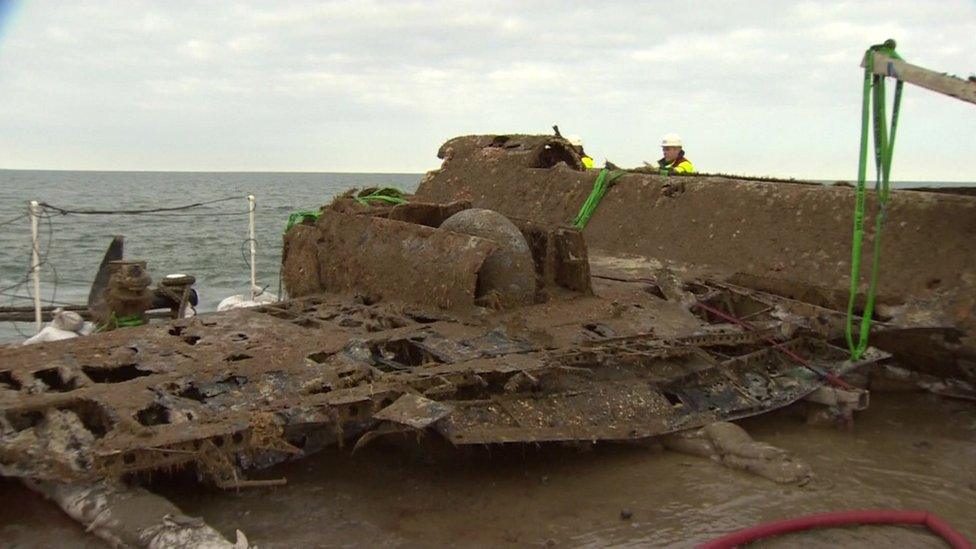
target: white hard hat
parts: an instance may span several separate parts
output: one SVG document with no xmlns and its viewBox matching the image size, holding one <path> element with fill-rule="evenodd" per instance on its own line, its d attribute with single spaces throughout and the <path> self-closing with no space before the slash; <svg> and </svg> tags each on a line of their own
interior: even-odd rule
<svg viewBox="0 0 976 549">
<path fill-rule="evenodd" d="M 679 147 L 683 146 L 681 138 L 678 134 L 670 133 L 663 136 L 662 141 L 662 147 L 669 147 L 674 146 Z"/>
<path fill-rule="evenodd" d="M 583 141 L 581 136 L 574 134 L 565 136 L 565 138 L 570 144 L 575 147 L 583 147 Z"/>
</svg>

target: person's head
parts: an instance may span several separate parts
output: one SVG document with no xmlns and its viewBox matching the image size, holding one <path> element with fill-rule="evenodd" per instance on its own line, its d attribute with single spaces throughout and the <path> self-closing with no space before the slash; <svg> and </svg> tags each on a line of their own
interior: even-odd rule
<svg viewBox="0 0 976 549">
<path fill-rule="evenodd" d="M 682 141 L 679 135 L 672 133 L 665 135 L 662 139 L 662 152 L 665 161 L 670 163 L 677 159 L 682 150 Z"/>
<path fill-rule="evenodd" d="M 573 134 L 565 137 L 565 138 L 569 143 L 578 153 L 582 153 L 583 149 L 583 142 L 582 138 L 578 135 Z"/>
</svg>

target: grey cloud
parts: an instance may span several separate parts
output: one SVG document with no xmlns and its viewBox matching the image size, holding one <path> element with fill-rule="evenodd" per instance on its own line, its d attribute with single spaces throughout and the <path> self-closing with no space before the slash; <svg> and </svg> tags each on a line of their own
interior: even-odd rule
<svg viewBox="0 0 976 549">
<path fill-rule="evenodd" d="M 0 147 L 17 154 L 0 160 L 11 167 L 215 169 L 423 170 L 437 165 L 433 155 L 441 141 L 456 133 L 500 131 L 540 132 L 556 121 L 585 136 L 590 152 L 630 165 L 654 155 L 657 135 L 672 130 L 682 131 L 707 170 L 850 178 L 855 161 L 860 53 L 870 44 L 896 35 L 909 58 L 944 71 L 976 66 L 976 7 L 964 1 L 944 2 L 934 11 L 904 0 L 894 2 L 700 2 L 684 5 L 632 2 L 183 2 L 22 4 L 0 45 L 0 122 L 7 130 L 0 138 Z M 960 132 L 958 115 L 952 109 L 918 112 L 919 125 L 905 125 L 904 177 L 976 179 L 975 175 L 913 171 L 916 160 L 936 153 L 924 132 Z M 964 154 L 960 146 L 942 146 L 942 154 Z"/>
</svg>

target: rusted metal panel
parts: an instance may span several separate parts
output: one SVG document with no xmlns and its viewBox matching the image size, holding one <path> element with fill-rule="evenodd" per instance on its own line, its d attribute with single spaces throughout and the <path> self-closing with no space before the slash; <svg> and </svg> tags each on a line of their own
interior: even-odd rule
<svg viewBox="0 0 976 549">
<path fill-rule="evenodd" d="M 535 265 L 539 291 L 560 287 L 587 295 L 592 294 L 588 250 L 581 230 L 575 227 L 551 225 L 512 217 L 512 222 L 519 228 L 530 247 Z"/>
<path fill-rule="evenodd" d="M 493 393 L 486 387 L 481 398 L 461 401 L 445 400 L 456 409 L 437 426 L 438 430 L 455 444 L 476 444 L 518 442 L 626 440 L 641 439 L 702 426 L 721 419 L 737 419 L 763 413 L 795 402 L 822 386 L 822 381 L 807 368 L 785 359 L 776 349 L 764 348 L 732 358 L 718 359 L 730 351 L 722 341 L 722 353 L 697 361 L 695 356 L 709 355 L 709 348 L 676 349 L 663 342 L 649 342 L 640 353 L 632 345 L 615 342 L 603 349 L 598 361 L 575 360 L 573 369 L 554 374 L 535 371 L 523 384 L 526 390 L 513 390 L 519 385 L 511 384 L 510 390 Z M 845 362 L 846 352 L 814 340 L 798 339 L 784 344 L 787 348 L 804 350 L 809 358 L 827 367 L 828 372 L 838 375 L 885 358 L 887 354 L 874 350 L 857 363 Z"/>
<path fill-rule="evenodd" d="M 299 224 L 292 227 L 285 235 L 282 253 L 282 281 L 286 292 L 292 297 L 303 297 L 316 294 L 321 292 L 317 249 L 318 229 L 312 225 Z"/>
<path fill-rule="evenodd" d="M 478 273 L 485 260 L 497 246 L 490 241 L 476 237 L 444 231 L 421 225 L 373 217 L 327 212 L 318 222 L 317 258 L 319 267 L 319 285 L 322 290 L 332 292 L 362 292 L 374 299 L 394 299 L 399 301 L 432 304 L 442 309 L 464 309 L 473 307 Z"/>
<path fill-rule="evenodd" d="M 192 464 L 219 486 L 232 486 L 240 468 L 264 466 L 323 448 L 394 428 L 435 430 L 456 444 L 590 440 L 631 440 L 690 428 L 710 421 L 755 415 L 795 401 L 819 386 L 817 376 L 770 347 L 765 339 L 783 333 L 783 321 L 772 315 L 755 317 L 756 333 L 694 317 L 677 303 L 656 298 L 637 285 L 619 282 L 611 299 L 594 296 L 536 305 L 494 317 L 448 314 L 436 307 L 331 294 L 119 331 L 71 341 L 0 350 L 0 474 L 66 482 L 83 482 Z M 841 351 L 806 337 L 787 344 L 826 372 L 841 373 L 852 367 Z M 658 338 L 643 320 L 648 312 L 656 318 L 685 318 L 676 337 Z M 745 315 L 760 304 L 732 301 L 734 312 Z M 620 301 L 633 303 L 634 316 L 621 313 Z M 529 323 L 548 329 L 548 335 L 535 337 Z M 865 363 L 886 356 L 872 351 Z"/>
<path fill-rule="evenodd" d="M 389 406 L 381 410 L 374 415 L 375 419 L 402 424 L 417 429 L 423 429 L 452 413 L 453 407 L 413 394 L 404 394 Z"/>
</svg>

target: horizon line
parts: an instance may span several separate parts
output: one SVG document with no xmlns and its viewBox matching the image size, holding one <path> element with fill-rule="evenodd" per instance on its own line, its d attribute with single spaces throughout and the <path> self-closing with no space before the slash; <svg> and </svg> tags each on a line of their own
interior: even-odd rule
<svg viewBox="0 0 976 549">
<path fill-rule="evenodd" d="M 398 171 L 351 171 L 347 170 L 327 171 L 287 170 L 167 170 L 151 169 L 147 170 L 127 169 L 75 169 L 53 168 L 0 168 L 0 171 L 29 171 L 52 172 L 84 172 L 107 173 L 265 173 L 269 174 L 280 173 L 307 174 L 366 174 L 389 175 L 422 175 L 431 170 L 418 172 Z"/>
<path fill-rule="evenodd" d="M 120 169 L 68 169 L 58 168 L 54 169 L 28 168 L 0 168 L 0 172 L 6 171 L 35 172 L 80 172 L 103 173 L 197 173 L 284 174 L 328 174 L 373 175 L 424 175 L 431 170 L 417 172 L 399 171 L 350 171 L 346 170 L 332 171 L 282 170 L 277 171 L 271 170 L 146 170 Z M 947 183 L 972 183 L 976 184 L 976 180 L 956 179 L 895 179 L 890 183 L 924 183 L 928 182 Z M 855 179 L 842 179 L 830 178 L 826 179 L 806 178 L 794 176 L 790 178 L 797 181 L 824 182 L 855 182 Z M 726 177 L 767 177 L 761 176 L 727 175 L 722 174 Z"/>
</svg>

